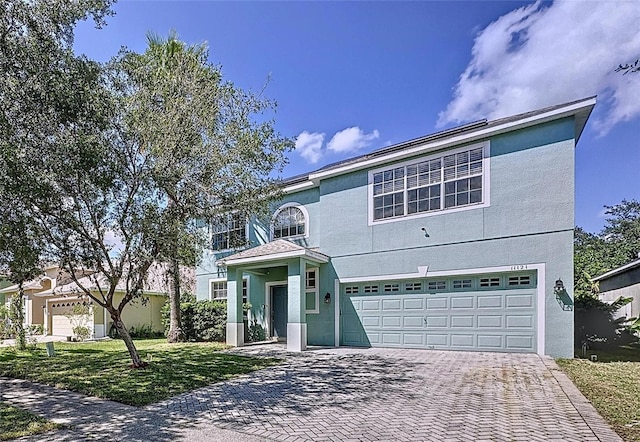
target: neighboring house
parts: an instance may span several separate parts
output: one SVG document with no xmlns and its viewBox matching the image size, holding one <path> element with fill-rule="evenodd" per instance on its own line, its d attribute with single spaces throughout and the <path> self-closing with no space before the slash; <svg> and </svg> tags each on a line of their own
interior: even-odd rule
<svg viewBox="0 0 640 442">
<path fill-rule="evenodd" d="M 621 297 L 632 298 L 632 302 L 622 307 L 615 315 L 617 317 L 638 318 L 640 315 L 640 259 L 634 261 L 605 273 L 591 280 L 599 283 L 599 296 L 602 301 L 611 303 Z"/>
<path fill-rule="evenodd" d="M 573 357 L 573 258 L 575 147 L 596 101 L 590 98 L 493 121 L 480 121 L 390 146 L 284 181 L 284 198 L 274 206 L 271 223 L 252 220 L 246 225 L 231 214 L 211 223 L 212 250 L 206 251 L 196 272 L 198 299 L 228 299 L 227 344 L 239 346 L 245 343 L 242 300 L 251 303 L 247 319 L 264 327 L 268 337 L 286 339 L 289 351 L 302 351 L 307 345 L 364 346 L 515 352 L 532 352 L 559 357 Z M 560 278 L 569 296 L 557 297 L 553 287 Z"/>
<path fill-rule="evenodd" d="M 25 325 L 43 325 L 49 335 L 60 336 L 73 336 L 73 325 L 84 325 L 88 327 L 92 338 L 104 337 L 108 334 L 113 322 L 108 312 L 84 295 L 68 273 L 61 272 L 58 266 L 52 266 L 45 269 L 45 274 L 39 278 L 25 284 L 23 302 L 25 313 Z M 161 320 L 161 309 L 166 300 L 166 287 L 161 266 L 156 266 L 144 291 L 147 302 L 143 303 L 139 300 L 132 301 L 123 309 L 122 320 L 128 328 L 144 326 L 150 326 L 153 331 L 160 332 L 164 330 Z M 85 272 L 81 275 L 76 275 L 80 284 L 91 291 L 96 297 L 100 297 L 100 287 L 104 293 L 108 285 L 106 278 Z M 86 319 L 82 324 L 78 323 L 79 319 L 73 313 L 73 307 L 78 304 L 92 306 Z M 114 297 L 114 305 L 118 305 L 125 294 L 125 281 L 117 285 Z M 18 294 L 18 285 L 13 285 L 0 290 L 0 294 L 6 294 L 8 304 L 12 296 Z"/>
</svg>

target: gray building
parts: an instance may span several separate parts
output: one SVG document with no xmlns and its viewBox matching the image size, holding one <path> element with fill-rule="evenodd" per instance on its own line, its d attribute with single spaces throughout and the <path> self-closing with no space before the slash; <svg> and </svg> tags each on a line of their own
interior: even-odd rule
<svg viewBox="0 0 640 442">
<path fill-rule="evenodd" d="M 618 317 L 636 318 L 640 316 L 640 259 L 634 261 L 605 273 L 593 279 L 594 282 L 598 282 L 600 291 L 599 296 L 602 301 L 611 303 L 621 297 L 632 298 L 632 302 L 622 307 L 615 315 Z"/>
</svg>

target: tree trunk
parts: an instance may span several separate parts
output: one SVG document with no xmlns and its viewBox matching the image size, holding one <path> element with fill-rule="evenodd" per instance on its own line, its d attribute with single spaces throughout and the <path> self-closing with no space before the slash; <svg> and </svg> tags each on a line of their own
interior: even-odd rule
<svg viewBox="0 0 640 442">
<path fill-rule="evenodd" d="M 180 296 L 180 275 L 179 262 L 175 259 L 171 259 L 169 272 L 169 291 L 170 313 L 170 326 L 167 338 L 168 343 L 184 342 L 184 336 L 181 325 Z"/>
<path fill-rule="evenodd" d="M 122 321 L 118 309 L 113 310 L 109 310 L 109 312 L 120 337 L 124 342 L 126 347 L 129 352 L 132 362 L 132 368 L 142 368 L 149 364 L 142 361 L 135 346 L 131 337 L 126 327 Z"/>
<path fill-rule="evenodd" d="M 24 328 L 24 312 L 23 305 L 24 291 L 22 283 L 20 283 L 18 293 L 12 297 L 11 303 L 10 305 L 11 313 L 10 317 L 12 321 L 12 327 L 15 334 L 15 341 L 16 349 L 21 350 L 26 350 L 26 336 Z"/>
</svg>

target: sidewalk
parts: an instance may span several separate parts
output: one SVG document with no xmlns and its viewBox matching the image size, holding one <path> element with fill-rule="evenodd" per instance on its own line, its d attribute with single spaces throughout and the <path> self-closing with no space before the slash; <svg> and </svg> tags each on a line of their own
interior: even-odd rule
<svg viewBox="0 0 640 442">
<path fill-rule="evenodd" d="M 32 441 L 177 441 L 183 440 L 216 441 L 241 441 L 254 442 L 266 440 L 214 427 L 210 420 L 202 418 L 189 419 L 155 412 L 106 400 L 86 396 L 76 393 L 22 380 L 0 378 L 0 399 L 44 417 L 55 422 L 67 425 L 68 429 L 27 437 L 19 440 Z"/>
</svg>

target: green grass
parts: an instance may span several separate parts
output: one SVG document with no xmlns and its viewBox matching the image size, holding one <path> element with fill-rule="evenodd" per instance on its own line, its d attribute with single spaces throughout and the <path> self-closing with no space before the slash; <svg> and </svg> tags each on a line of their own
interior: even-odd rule
<svg viewBox="0 0 640 442">
<path fill-rule="evenodd" d="M 592 403 L 597 410 L 620 436 L 626 441 L 640 442 L 640 351 L 639 347 L 624 346 L 615 351 L 590 351 L 587 356 L 593 353 L 598 355 L 598 362 L 592 362 L 582 359 L 575 359 L 571 360 L 561 359 L 556 362 L 564 370 L 578 388 Z"/>
<path fill-rule="evenodd" d="M 85 343 L 55 343 L 55 357 L 48 358 L 45 349 L 41 344 L 35 350 L 20 352 L 7 348 L 0 349 L 0 376 L 24 379 L 136 406 L 142 406 L 162 400 L 193 389 L 231 378 L 276 364 L 279 360 L 238 356 L 220 352 L 225 346 L 215 343 L 191 343 L 169 344 L 163 339 L 134 341 L 142 359 L 149 362 L 148 368 L 140 369 L 129 369 L 131 362 L 123 342 L 119 340 Z"/>
<path fill-rule="evenodd" d="M 0 440 L 8 440 L 30 435 L 42 433 L 63 427 L 63 426 L 46 420 L 31 413 L 11 405 L 5 402 L 0 401 Z"/>
</svg>

